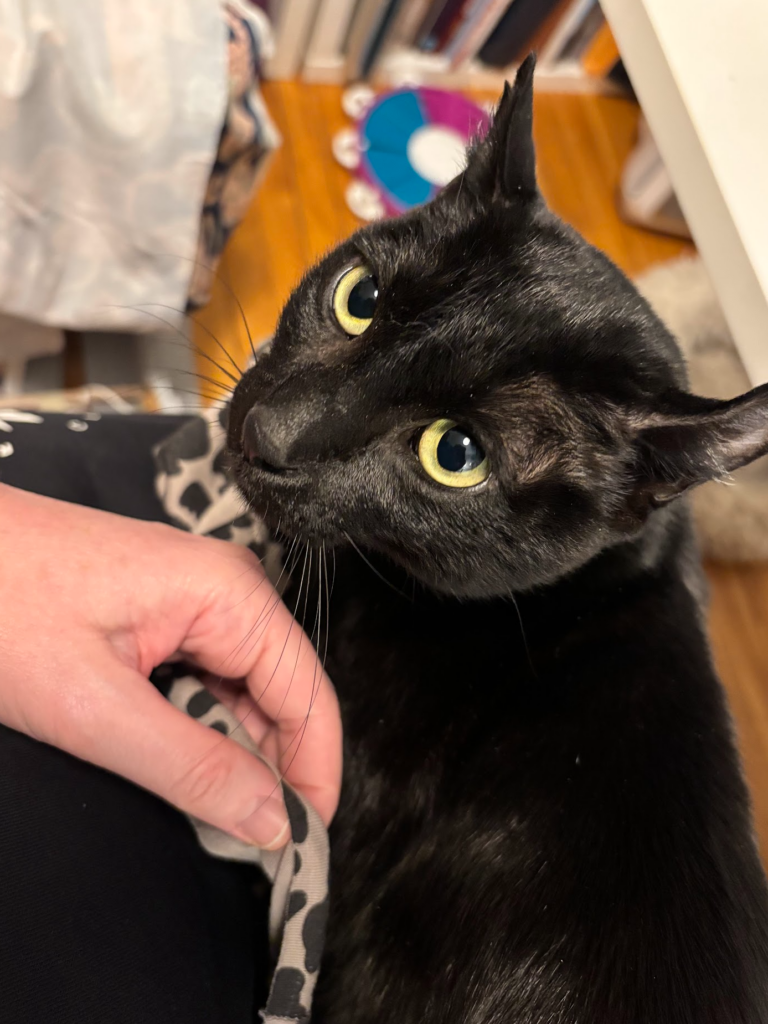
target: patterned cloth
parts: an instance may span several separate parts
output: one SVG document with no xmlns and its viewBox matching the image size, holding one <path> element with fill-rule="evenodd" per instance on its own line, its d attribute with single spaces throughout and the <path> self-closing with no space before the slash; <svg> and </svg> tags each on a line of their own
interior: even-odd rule
<svg viewBox="0 0 768 1024">
<path fill-rule="evenodd" d="M 216 160 L 208 183 L 202 214 L 196 259 L 189 288 L 188 311 L 198 309 L 209 301 L 212 281 L 223 249 L 232 231 L 245 216 L 270 155 L 282 141 L 268 113 L 259 89 L 262 60 L 271 55 L 272 42 L 268 22 L 263 12 L 249 4 L 229 0 L 223 7 L 228 33 L 229 97 L 225 121 L 219 142 Z"/>
<path fill-rule="evenodd" d="M 308 1021 L 322 954 L 328 906 L 328 838 L 323 824 L 309 804 L 282 781 L 283 791 L 291 823 L 292 842 L 276 853 L 255 848 L 201 822 L 192 821 L 202 845 L 211 855 L 259 864 L 273 884 L 270 912 L 270 937 L 280 945 L 268 1003 L 262 1014 L 265 1024 Z M 248 546 L 259 555 L 273 581 L 280 579 L 281 548 L 269 540 L 264 523 L 245 508 L 242 497 L 226 475 L 225 431 L 228 409 L 222 406 L 204 411 L 203 415 L 184 424 L 155 448 L 156 491 L 167 516 L 182 529 Z M 247 732 L 225 707 L 217 703 L 196 678 L 189 676 L 174 682 L 168 697 L 178 707 L 240 743 L 257 757 L 261 755 Z"/>
<path fill-rule="evenodd" d="M 277 785 L 282 786 L 291 829 L 291 841 L 279 851 L 262 851 L 198 820 L 192 821 L 202 845 L 212 856 L 255 864 L 261 867 L 273 885 L 270 907 L 270 939 L 279 950 L 267 1005 L 261 1013 L 264 1024 L 302 1024 L 310 1019 L 311 1003 L 322 956 L 328 912 L 328 836 L 322 821 L 309 803 L 284 782 L 273 767 Z M 233 739 L 255 756 L 260 757 L 259 750 L 239 721 L 205 689 L 196 677 L 188 676 L 175 681 L 168 696 L 172 703 L 204 724 Z"/>
<path fill-rule="evenodd" d="M 280 545 L 271 540 L 262 521 L 249 511 L 240 493 L 227 475 L 225 436 L 228 408 L 226 404 L 210 407 L 178 429 L 154 449 L 153 454 L 157 474 L 155 483 L 157 495 L 167 515 L 176 526 L 193 533 L 231 541 L 249 547 L 261 560 L 270 579 L 276 584 L 280 576 L 282 550 Z"/>
</svg>

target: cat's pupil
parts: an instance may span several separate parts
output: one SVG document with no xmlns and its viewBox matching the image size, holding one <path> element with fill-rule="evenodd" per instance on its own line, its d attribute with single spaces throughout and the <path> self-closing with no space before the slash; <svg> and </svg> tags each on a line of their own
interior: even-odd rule
<svg viewBox="0 0 768 1024">
<path fill-rule="evenodd" d="M 436 455 L 438 464 L 446 471 L 458 473 L 468 471 L 476 468 L 483 462 L 484 454 L 482 450 L 472 437 L 459 427 L 453 427 L 446 431 L 438 443 Z"/>
<path fill-rule="evenodd" d="M 373 318 L 378 296 L 378 284 L 376 278 L 370 275 L 361 279 L 350 292 L 347 304 L 349 314 L 353 317 L 363 320 L 369 320 Z"/>
</svg>

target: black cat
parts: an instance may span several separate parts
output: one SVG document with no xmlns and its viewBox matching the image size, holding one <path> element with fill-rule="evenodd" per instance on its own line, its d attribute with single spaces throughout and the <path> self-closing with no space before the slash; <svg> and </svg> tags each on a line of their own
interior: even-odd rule
<svg viewBox="0 0 768 1024">
<path fill-rule="evenodd" d="M 239 484 L 252 505 L 286 533 L 338 551 L 327 666 L 341 699 L 347 741 L 343 800 L 332 831 L 333 865 L 329 945 L 317 995 L 314 1024 L 755 1024 L 768 1021 L 768 900 L 728 714 L 704 634 L 699 563 L 682 493 L 768 452 L 768 386 L 726 403 L 692 396 L 675 342 L 628 281 L 608 260 L 549 212 L 537 190 L 531 132 L 533 63 L 529 58 L 501 101 L 492 129 L 470 155 L 468 168 L 434 202 L 402 218 L 365 227 L 308 273 L 284 309 L 272 348 L 240 382 L 233 405 L 229 436 Z"/>
</svg>

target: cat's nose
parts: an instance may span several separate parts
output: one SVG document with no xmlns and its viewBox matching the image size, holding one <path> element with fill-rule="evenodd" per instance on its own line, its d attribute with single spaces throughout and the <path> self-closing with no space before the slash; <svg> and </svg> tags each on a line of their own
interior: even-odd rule
<svg viewBox="0 0 768 1024">
<path fill-rule="evenodd" d="M 276 413 L 267 406 L 257 405 L 250 410 L 245 419 L 242 431 L 242 445 L 244 456 L 250 464 L 267 470 L 278 471 L 292 468 L 289 457 L 290 439 L 286 431 L 281 428 L 281 419 L 286 418 Z"/>
</svg>

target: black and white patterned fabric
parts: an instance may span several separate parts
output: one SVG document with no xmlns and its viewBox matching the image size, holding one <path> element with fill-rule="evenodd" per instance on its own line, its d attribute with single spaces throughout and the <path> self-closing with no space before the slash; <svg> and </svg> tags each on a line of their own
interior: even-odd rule
<svg viewBox="0 0 768 1024">
<path fill-rule="evenodd" d="M 323 823 L 312 807 L 280 778 L 275 768 L 270 765 L 282 789 L 291 826 L 291 840 L 281 851 L 262 851 L 200 821 L 192 821 L 202 846 L 213 856 L 258 864 L 273 884 L 270 906 L 270 938 L 278 951 L 268 1002 L 261 1014 L 265 1024 L 285 1024 L 309 1021 L 311 1001 L 322 957 L 328 908 L 328 837 Z M 259 556 L 273 582 L 280 578 L 281 547 L 270 541 L 265 525 L 244 506 L 242 497 L 227 477 L 225 439 L 227 408 L 221 405 L 184 424 L 153 450 L 157 470 L 156 491 L 168 517 L 182 529 L 248 546 Z M 193 675 L 174 681 L 168 698 L 183 711 L 241 744 L 256 756 L 261 756 L 251 737 L 232 714 L 212 696 Z"/>
<path fill-rule="evenodd" d="M 321 962 L 328 911 L 328 872 L 329 852 L 327 832 L 318 814 L 304 799 L 282 780 L 272 765 L 277 786 L 281 786 L 289 817 L 292 839 L 279 851 L 260 850 L 198 820 L 191 820 L 202 846 L 213 856 L 256 864 L 262 868 L 273 885 L 270 906 L 270 937 L 276 950 L 276 963 L 267 1004 L 261 1012 L 264 1024 L 302 1024 L 310 1019 L 312 996 Z M 172 703 L 202 723 L 233 739 L 255 756 L 261 756 L 253 740 L 228 709 L 219 703 L 193 675 L 175 680 L 168 695 Z"/>
<path fill-rule="evenodd" d="M 182 426 L 156 447 L 153 452 L 157 474 L 155 485 L 157 495 L 171 521 L 181 529 L 249 547 L 259 558 L 271 580 L 276 583 L 280 576 L 282 550 L 280 545 L 271 541 L 266 528 L 259 518 L 249 511 L 241 495 L 227 475 L 226 430 L 228 405 L 218 405 L 205 410 Z"/>
</svg>

